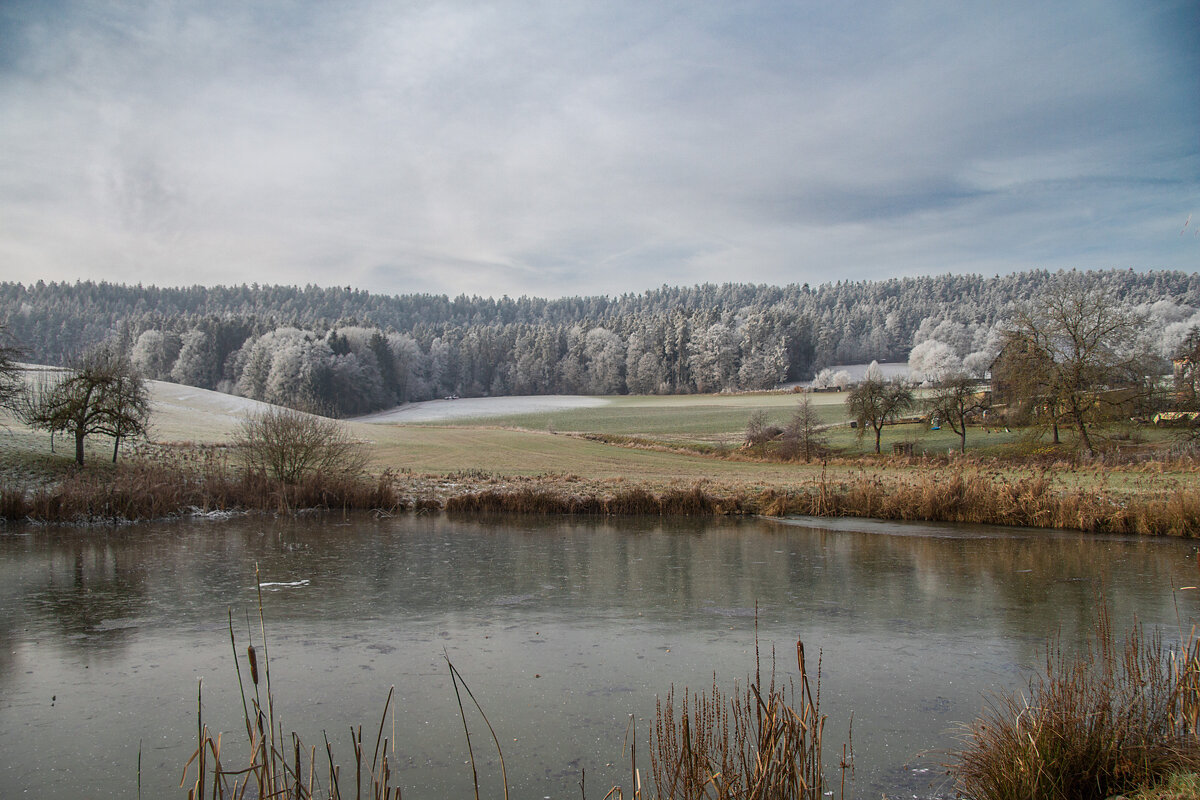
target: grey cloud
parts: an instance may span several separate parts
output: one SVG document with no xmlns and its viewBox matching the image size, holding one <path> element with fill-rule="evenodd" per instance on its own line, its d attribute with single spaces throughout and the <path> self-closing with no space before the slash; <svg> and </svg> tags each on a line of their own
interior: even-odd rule
<svg viewBox="0 0 1200 800">
<path fill-rule="evenodd" d="M 548 294 L 636 291 L 666 282 L 807 280 L 926 271 L 1106 266 L 1100 259 L 1130 259 L 1146 266 L 1196 269 L 1196 244 L 1160 234 L 1195 210 L 1200 94 L 1194 80 L 1197 45 L 1177 30 L 1195 12 L 1185 3 L 1010 4 L 968 8 L 958 4 L 626 3 L 314 2 L 214 3 L 150 0 L 139 4 L 7 6 L 0 18 L 0 279 L 98 278 L 176 283 L 244 281 L 355 284 L 376 290 Z"/>
</svg>

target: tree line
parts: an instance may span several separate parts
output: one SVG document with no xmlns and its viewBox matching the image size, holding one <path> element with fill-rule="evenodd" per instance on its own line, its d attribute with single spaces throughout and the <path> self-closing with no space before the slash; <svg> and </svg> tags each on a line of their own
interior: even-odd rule
<svg viewBox="0 0 1200 800">
<path fill-rule="evenodd" d="M 64 365 L 100 341 L 113 341 L 145 377 L 180 382 L 336 416 L 357 415 L 405 402 L 438 397 L 562 393 L 675 393 L 762 389 L 815 376 L 827 382 L 840 378 L 830 367 L 854 362 L 906 360 L 930 382 L 957 370 L 977 374 L 987 369 L 1002 345 L 1001 324 L 1057 279 L 1051 272 L 1035 271 L 991 278 L 958 275 L 781 287 L 739 284 L 670 287 L 616 297 L 490 298 L 425 295 L 386 296 L 343 288 L 258 286 L 163 288 L 96 283 L 0 283 L 0 312 L 30 361 Z M 1200 305 L 1200 277 L 1186 273 L 1110 271 L 1089 274 L 1121 304 L 1158 314 L 1156 353 L 1163 359 L 1171 350 L 1170 337 L 1181 340 Z"/>
</svg>

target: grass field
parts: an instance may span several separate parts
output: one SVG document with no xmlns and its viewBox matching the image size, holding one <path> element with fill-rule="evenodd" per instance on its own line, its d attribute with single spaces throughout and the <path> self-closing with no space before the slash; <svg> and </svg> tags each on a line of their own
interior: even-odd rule
<svg viewBox="0 0 1200 800">
<path fill-rule="evenodd" d="M 655 492 L 702 486 L 707 493 L 727 501 L 771 495 L 793 498 L 819 485 L 859 494 L 870 516 L 877 500 L 903 495 L 920 505 L 958 476 L 973 472 L 976 501 L 1026 481 L 1058 494 L 1095 495 L 1115 514 L 1127 497 L 1163 502 L 1177 492 L 1195 492 L 1194 464 L 1160 459 L 1144 463 L 1077 462 L 1070 441 L 1055 448 L 1033 433 L 969 430 L 967 460 L 957 456 L 958 437 L 949 430 L 934 431 L 922 423 L 886 426 L 880 456 L 872 456 L 873 436 L 860 437 L 847 425 L 843 393 L 811 394 L 834 453 L 824 462 L 783 462 L 742 446 L 747 419 L 761 409 L 770 423 L 783 426 L 792 415 L 801 397 L 788 393 L 739 394 L 589 398 L 590 406 L 434 422 L 344 422 L 355 437 L 369 445 L 373 472 L 393 474 L 406 504 L 442 506 L 448 498 L 475 490 L 508 491 L 537 485 L 550 492 L 609 497 L 636 486 Z M 230 441 L 242 418 L 263 405 L 244 399 L 168 383 L 151 382 L 153 455 L 197 453 L 195 448 L 217 446 L 218 457 L 236 463 L 236 454 L 218 449 Z M 7 486 L 48 485 L 75 474 L 72 443 L 61 438 L 52 454 L 48 434 L 28 430 L 10 418 L 0 440 L 0 468 Z M 98 436 L 89 440 L 87 472 L 102 475 L 111 469 L 111 441 Z M 1140 439 L 1161 440 L 1170 432 L 1133 429 L 1113 432 L 1123 448 Z M 892 443 L 911 442 L 915 458 L 893 456 Z M 947 519 L 958 513 L 952 504 L 935 513 Z M 518 398 L 502 398 L 505 409 L 522 407 Z"/>
<path fill-rule="evenodd" d="M 819 466 L 761 461 L 740 449 L 748 419 L 755 410 L 764 411 L 770 424 L 785 426 L 801 397 L 790 393 L 749 393 L 733 395 L 612 396 L 600 406 L 455 420 L 451 422 L 386 423 L 346 422 L 357 437 L 370 443 L 376 466 L 423 473 L 449 473 L 472 470 L 505 475 L 571 474 L 604 479 L 668 480 L 710 478 L 778 484 L 807 478 Z M 244 415 L 266 405 L 251 400 L 165 382 L 150 382 L 153 404 L 151 439 L 162 443 L 211 445 L 228 442 Z M 0 467 L 8 474 L 52 475 L 70 465 L 71 443 L 59 438 L 56 454 L 51 454 L 49 435 L 30 431 L 9 416 L 0 418 L 7 431 L 0 433 Z M 852 458 L 874 449 L 871 434 L 861 438 L 848 426 L 843 393 L 815 393 L 808 396 L 826 425 L 829 444 L 841 455 Z M 912 442 L 916 454 L 943 455 L 958 448 L 958 436 L 948 429 L 935 431 L 922 424 L 886 425 L 882 439 L 883 453 L 890 454 L 894 442 Z M 970 428 L 968 449 L 986 457 L 1019 447 L 1031 450 L 1047 446 L 1024 432 Z M 111 459 L 110 441 L 95 437 L 89 441 L 89 458 L 94 464 Z M 582 437 L 588 434 L 631 437 L 644 446 L 636 448 L 598 442 Z M 733 459 L 669 450 L 698 446 L 715 448 Z M 1148 429 L 1137 434 L 1155 441 L 1170 434 Z M 839 466 L 838 471 L 861 469 L 863 465 Z M 890 469 L 886 464 L 874 464 L 871 469 Z"/>
</svg>

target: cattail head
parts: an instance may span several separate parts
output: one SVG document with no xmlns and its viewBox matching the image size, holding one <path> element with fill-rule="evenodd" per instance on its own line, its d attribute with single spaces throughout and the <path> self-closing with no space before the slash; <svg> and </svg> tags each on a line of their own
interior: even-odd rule
<svg viewBox="0 0 1200 800">
<path fill-rule="evenodd" d="M 253 645 L 247 647 L 247 652 L 251 675 L 252 683 L 257 686 L 259 682 L 257 661 L 255 649 Z"/>
</svg>

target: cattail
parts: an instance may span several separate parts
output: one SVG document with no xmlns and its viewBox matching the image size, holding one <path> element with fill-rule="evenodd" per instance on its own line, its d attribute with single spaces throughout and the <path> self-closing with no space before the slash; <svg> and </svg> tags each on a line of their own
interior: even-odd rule
<svg viewBox="0 0 1200 800">
<path fill-rule="evenodd" d="M 256 653 L 254 646 L 250 645 L 247 649 L 248 658 L 250 667 L 252 682 L 256 687 L 259 683 Z"/>
</svg>

